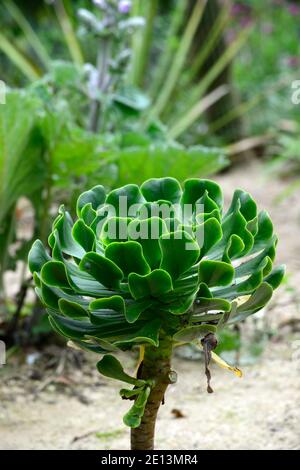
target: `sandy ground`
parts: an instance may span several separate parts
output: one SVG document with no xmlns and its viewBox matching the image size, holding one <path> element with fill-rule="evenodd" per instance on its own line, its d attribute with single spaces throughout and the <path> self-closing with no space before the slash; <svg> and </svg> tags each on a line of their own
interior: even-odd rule
<svg viewBox="0 0 300 470">
<path fill-rule="evenodd" d="M 300 248 L 299 226 L 300 222 L 299 191 L 278 204 L 274 199 L 285 189 L 287 182 L 268 180 L 258 164 L 252 164 L 216 178 L 223 186 L 227 200 L 236 186 L 249 190 L 257 201 L 270 212 L 280 239 L 278 250 L 278 262 L 285 262 L 289 273 L 287 283 L 277 292 L 265 313 L 267 324 L 275 333 L 257 363 L 242 367 L 244 374 L 242 380 L 222 369 L 212 368 L 214 394 L 207 394 L 202 361 L 188 361 L 175 356 L 173 367 L 178 373 L 178 383 L 170 388 L 166 397 L 166 404 L 161 408 L 157 425 L 156 448 L 161 449 L 300 449 L 300 290 L 299 286 Z M 121 400 L 118 395 L 119 386 L 116 382 L 101 378 L 93 368 L 96 357 L 86 358 L 83 368 L 65 372 L 52 381 L 35 373 L 34 366 L 8 364 L 0 370 L 0 449 L 128 449 L 129 430 L 122 424 L 122 417 L 128 408 L 128 402 Z M 122 361 L 129 371 L 134 368 L 135 358 L 127 355 Z M 173 408 L 181 411 L 183 418 L 175 418 Z"/>
</svg>

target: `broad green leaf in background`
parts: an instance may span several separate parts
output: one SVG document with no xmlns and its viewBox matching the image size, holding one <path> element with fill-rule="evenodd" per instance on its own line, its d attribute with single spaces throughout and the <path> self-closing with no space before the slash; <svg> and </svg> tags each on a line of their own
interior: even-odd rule
<svg viewBox="0 0 300 470">
<path fill-rule="evenodd" d="M 129 181 L 139 184 L 146 179 L 156 177 L 175 177 L 181 182 L 189 177 L 202 175 L 201 177 L 207 176 L 226 166 L 226 159 L 220 149 L 208 148 L 200 146 L 191 147 L 187 149 L 179 146 L 157 145 L 158 146 L 140 147 L 131 147 L 118 150 L 113 150 L 108 154 L 118 162 L 119 171 L 118 184 L 125 184 Z"/>
<path fill-rule="evenodd" d="M 36 191 L 43 186 L 45 176 L 45 163 L 43 160 L 41 152 L 42 148 L 42 139 L 36 127 L 37 121 L 37 113 L 40 107 L 40 103 L 38 99 L 23 92 L 11 92 L 7 94 L 5 106 L 0 106 L 0 227 L 4 217 L 10 212 L 20 196 L 25 196 L 30 197 Z"/>
</svg>

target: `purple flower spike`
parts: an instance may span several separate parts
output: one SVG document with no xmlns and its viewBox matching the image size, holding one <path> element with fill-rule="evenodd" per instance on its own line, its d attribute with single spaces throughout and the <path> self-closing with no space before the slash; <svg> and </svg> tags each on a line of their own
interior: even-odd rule
<svg viewBox="0 0 300 470">
<path fill-rule="evenodd" d="M 289 13 L 293 16 L 298 16 L 300 12 L 300 8 L 298 4 L 293 3 L 289 5 L 288 8 Z"/>
<path fill-rule="evenodd" d="M 118 5 L 118 11 L 122 14 L 128 14 L 130 12 L 131 8 L 131 1 L 129 0 L 121 0 Z"/>
</svg>

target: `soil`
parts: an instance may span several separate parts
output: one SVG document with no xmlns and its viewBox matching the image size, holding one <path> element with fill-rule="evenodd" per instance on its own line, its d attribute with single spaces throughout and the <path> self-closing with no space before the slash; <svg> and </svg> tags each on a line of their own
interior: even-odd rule
<svg viewBox="0 0 300 470">
<path fill-rule="evenodd" d="M 269 306 L 258 317 L 256 328 L 263 324 L 272 334 L 259 358 L 242 366 L 243 378 L 239 378 L 225 370 L 212 365 L 212 378 L 213 394 L 207 394 L 203 360 L 188 360 L 176 355 L 173 365 L 178 374 L 178 383 L 169 387 L 165 405 L 161 407 L 157 424 L 156 449 L 300 449 L 300 290 L 299 286 L 300 248 L 299 226 L 300 220 L 299 192 L 295 192 L 278 202 L 278 198 L 290 183 L 268 178 L 263 167 L 257 163 L 251 163 L 215 178 L 222 184 L 227 202 L 235 187 L 247 189 L 259 203 L 260 207 L 267 209 L 271 215 L 280 240 L 278 247 L 278 261 L 287 264 L 287 281 L 276 293 Z M 13 359 L 0 369 L 0 449 L 129 449 L 129 430 L 122 424 L 122 417 L 128 409 L 129 403 L 120 399 L 118 392 L 120 387 L 117 382 L 100 377 L 95 368 L 96 356 L 78 353 L 52 346 L 39 355 L 34 351 L 26 351 L 23 358 Z M 120 358 L 128 371 L 133 371 L 137 358 L 133 355 Z M 245 327 L 246 332 L 253 327 L 253 320 L 249 319 Z"/>
</svg>

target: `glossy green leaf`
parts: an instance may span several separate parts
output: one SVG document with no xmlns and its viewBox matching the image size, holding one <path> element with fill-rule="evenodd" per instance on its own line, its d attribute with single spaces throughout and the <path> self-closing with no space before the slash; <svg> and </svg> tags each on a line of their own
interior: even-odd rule
<svg viewBox="0 0 300 470">
<path fill-rule="evenodd" d="M 255 218 L 257 214 L 257 207 L 255 202 L 249 193 L 238 189 L 234 193 L 230 207 L 226 215 L 227 217 L 231 213 L 235 212 L 236 210 L 240 210 L 241 213 L 247 221 L 249 221 Z"/>
<path fill-rule="evenodd" d="M 95 243 L 95 235 L 92 229 L 88 226 L 87 226 L 83 220 L 79 219 L 75 223 L 72 230 L 72 234 L 75 241 L 87 252 L 92 251 L 94 247 Z"/>
<path fill-rule="evenodd" d="M 175 315 L 180 315 L 186 313 L 192 306 L 195 299 L 195 291 L 194 293 L 185 295 L 177 295 L 179 296 L 174 295 L 174 296 L 171 303 L 166 303 L 167 310 L 171 313 Z M 171 300 L 167 296 L 163 299 L 163 303 L 165 299 Z"/>
<path fill-rule="evenodd" d="M 230 311 L 231 305 L 227 300 L 218 298 L 211 298 L 197 297 L 197 299 L 194 306 L 193 311 L 194 314 L 206 312 L 212 310 Z"/>
<path fill-rule="evenodd" d="M 117 295 L 114 295 L 114 296 L 97 299 L 92 301 L 89 305 L 89 309 L 92 311 L 107 309 L 117 312 L 125 313 L 125 304 L 124 300 L 121 296 Z"/>
<path fill-rule="evenodd" d="M 95 220 L 97 216 L 97 213 L 93 208 L 91 203 L 87 203 L 81 210 L 81 217 L 84 222 L 87 226 L 91 226 Z"/>
<path fill-rule="evenodd" d="M 116 341 L 113 343 L 119 346 L 123 345 L 127 343 L 135 343 L 140 344 L 149 343 L 158 348 L 159 342 L 159 333 L 161 326 L 162 321 L 159 318 L 145 322 L 143 327 L 141 325 L 137 331 L 137 327 L 138 321 L 132 325 L 136 326 L 135 327 L 135 331 L 127 334 L 125 338 Z"/>
<path fill-rule="evenodd" d="M 115 295 L 110 297 L 106 297 L 94 300 L 89 304 L 89 313 L 92 324 L 96 324 L 103 325 L 103 322 L 108 321 L 119 321 L 125 319 L 125 303 L 123 298 L 119 295 Z"/>
<path fill-rule="evenodd" d="M 222 237 L 222 229 L 221 225 L 218 220 L 214 218 L 211 218 L 206 220 L 202 225 L 196 225 L 194 230 L 196 238 L 201 249 L 201 257 L 205 256 L 205 255 Z"/>
<path fill-rule="evenodd" d="M 264 278 L 264 282 L 267 282 L 273 289 L 274 290 L 280 285 L 284 277 L 285 273 L 285 267 L 284 265 L 280 265 L 280 266 L 275 267 L 271 273 L 267 276 Z"/>
<path fill-rule="evenodd" d="M 83 318 L 88 317 L 88 314 L 86 309 L 85 309 L 79 304 L 73 301 L 68 300 L 63 298 L 60 298 L 58 302 L 59 309 L 62 314 L 71 318 Z"/>
<path fill-rule="evenodd" d="M 209 333 L 215 333 L 217 329 L 215 325 L 204 324 L 202 325 L 189 326 L 178 331 L 173 337 L 174 340 L 180 342 L 184 342 L 188 343 L 194 341 L 194 340 L 204 336 Z"/>
<path fill-rule="evenodd" d="M 60 333 L 67 337 L 71 339 L 80 340 L 84 339 L 85 335 L 93 335 L 99 333 L 99 327 L 92 325 L 87 321 L 77 320 L 51 313 L 49 316 L 49 320 L 53 328 Z"/>
<path fill-rule="evenodd" d="M 222 192 L 218 184 L 213 181 L 203 179 L 193 178 L 185 181 L 183 194 L 181 199 L 182 204 L 190 204 L 194 205 L 205 193 L 221 208 L 223 204 L 223 197 Z"/>
<path fill-rule="evenodd" d="M 85 254 L 81 261 L 79 265 L 80 268 L 88 273 L 100 283 L 107 287 L 114 287 L 118 288 L 120 282 L 123 278 L 123 272 L 110 260 L 101 255 L 94 252 L 90 252 Z"/>
<path fill-rule="evenodd" d="M 243 241 L 238 235 L 234 234 L 232 234 L 229 239 L 223 253 L 222 261 L 226 262 L 227 263 L 231 263 L 231 259 L 236 259 L 245 249 L 245 245 Z"/>
<path fill-rule="evenodd" d="M 73 340 L 73 343 L 79 347 L 84 350 L 98 354 L 104 354 L 108 351 L 97 344 L 88 342 L 88 341 Z"/>
<path fill-rule="evenodd" d="M 127 374 L 124 370 L 120 362 L 112 355 L 106 354 L 97 364 L 97 369 L 102 375 L 134 385 L 139 386 L 146 384 L 144 380 L 137 379 Z"/>
<path fill-rule="evenodd" d="M 77 203 L 76 210 L 78 218 L 82 216 L 81 212 L 83 208 L 86 204 L 90 203 L 92 207 L 95 211 L 99 208 L 98 207 L 104 203 L 106 196 L 105 190 L 103 186 L 99 185 L 94 187 L 91 190 L 83 192 L 79 197 L 77 201 Z"/>
<path fill-rule="evenodd" d="M 100 237 L 104 244 L 107 245 L 114 242 L 124 242 L 128 240 L 128 227 L 132 219 L 127 217 L 109 217 L 105 222 L 102 227 Z"/>
<path fill-rule="evenodd" d="M 28 257 L 28 262 L 29 268 L 32 273 L 36 272 L 40 272 L 43 265 L 48 262 L 51 258 L 48 253 L 47 253 L 43 244 L 40 240 L 36 240 L 33 244 L 29 252 Z"/>
<path fill-rule="evenodd" d="M 139 426 L 141 422 L 141 418 L 143 417 L 146 404 L 149 397 L 151 391 L 150 387 L 145 387 L 138 395 L 138 396 L 134 404 L 131 408 L 126 414 L 123 419 L 124 424 L 132 428 L 135 428 Z"/>
<path fill-rule="evenodd" d="M 62 208 L 61 211 L 62 211 L 61 215 L 57 220 L 54 225 L 53 229 L 56 229 L 58 234 L 61 250 L 68 255 L 73 256 L 80 259 L 85 253 L 84 248 L 78 243 L 74 239 L 72 233 L 73 222 L 69 214 Z M 49 243 L 51 247 L 51 242 L 49 237 Z"/>
<path fill-rule="evenodd" d="M 126 242 L 116 242 L 109 244 L 105 251 L 105 256 L 112 261 L 119 267 L 126 278 L 131 273 L 136 273 L 142 275 L 149 273 L 151 269 L 150 268 L 144 257 L 142 247 L 138 242 L 134 241 L 130 241 Z"/>
<path fill-rule="evenodd" d="M 66 289 L 70 289 L 70 285 L 67 277 L 66 270 L 64 263 L 57 261 L 49 261 L 44 264 L 41 270 L 41 277 L 45 284 L 49 286 L 62 288 Z"/>
<path fill-rule="evenodd" d="M 152 201 L 165 200 L 169 201 L 174 204 L 179 202 L 182 193 L 181 186 L 175 178 L 166 177 L 164 178 L 152 178 L 144 182 L 141 186 L 141 191 L 144 197 L 148 201 Z"/>
<path fill-rule="evenodd" d="M 264 282 L 258 288 L 251 296 L 248 300 L 236 308 L 234 315 L 230 315 L 230 317 L 227 324 L 235 323 L 243 320 L 252 314 L 264 307 L 271 298 L 273 293 L 273 289 L 269 284 Z"/>
<path fill-rule="evenodd" d="M 196 202 L 198 205 L 199 210 L 197 211 L 196 211 L 198 219 L 202 215 L 203 219 L 204 219 L 204 214 L 210 214 L 214 211 L 216 211 L 219 213 L 220 209 L 218 205 L 213 199 L 209 197 L 208 192 L 206 189 L 204 193 Z M 205 220 L 200 221 L 202 222 Z"/>
<path fill-rule="evenodd" d="M 150 299 L 146 299 L 146 300 L 137 301 L 130 303 L 126 305 L 126 313 L 125 311 L 126 320 L 130 323 L 134 323 L 140 316 L 144 311 L 148 309 L 152 306 L 154 302 Z"/>
<path fill-rule="evenodd" d="M 237 281 L 231 286 L 226 287 L 222 288 L 217 288 L 213 290 L 214 296 L 222 297 L 224 298 L 233 300 L 234 298 L 242 296 L 251 294 L 261 283 L 263 279 L 263 271 L 262 269 L 256 272 L 251 275 L 245 279 Z"/>
<path fill-rule="evenodd" d="M 202 260 L 199 265 L 199 280 L 205 283 L 208 287 L 219 286 L 225 286 L 231 283 L 233 279 L 234 273 L 234 269 L 231 265 L 224 262 L 218 261 L 206 260 Z"/>
<path fill-rule="evenodd" d="M 138 186 L 134 184 L 129 184 L 114 190 L 109 193 L 106 198 L 106 203 L 112 206 L 115 210 L 114 216 L 120 217 L 135 216 L 139 206 L 141 203 L 146 202 Z"/>
<path fill-rule="evenodd" d="M 266 244 L 264 249 L 260 253 L 253 257 L 243 262 L 238 266 L 237 266 L 235 270 L 235 274 L 236 278 L 248 275 L 258 269 L 261 269 L 262 265 L 266 266 L 266 261 L 265 263 L 266 257 L 274 261 L 275 254 L 276 238 L 272 236 L 272 239 Z"/>
<path fill-rule="evenodd" d="M 128 232 L 129 236 L 132 240 L 136 240 L 142 246 L 143 254 L 149 266 L 153 269 L 155 269 L 159 267 L 161 260 L 161 250 L 160 246 L 159 241 L 160 236 L 167 233 L 167 227 L 164 221 L 157 217 L 152 217 L 144 220 L 134 219 L 128 226 Z"/>
<path fill-rule="evenodd" d="M 270 240 L 273 235 L 273 225 L 269 215 L 266 211 L 261 211 L 258 216 L 258 230 L 254 240 L 254 247 L 255 251 L 262 249 L 267 241 Z"/>
<path fill-rule="evenodd" d="M 171 276 L 173 280 L 175 280 L 184 273 L 198 260 L 200 253 L 199 247 L 196 241 L 187 233 L 183 231 L 179 231 L 164 235 L 160 239 L 160 245 L 162 252 L 162 259 L 160 267 L 168 272 Z"/>
<path fill-rule="evenodd" d="M 128 279 L 130 291 L 134 299 L 138 300 L 139 299 L 147 297 L 158 297 L 168 292 L 172 289 L 172 281 L 170 276 L 167 272 L 162 269 L 157 269 L 148 274 L 143 276 L 133 273 L 130 274 Z"/>
</svg>

